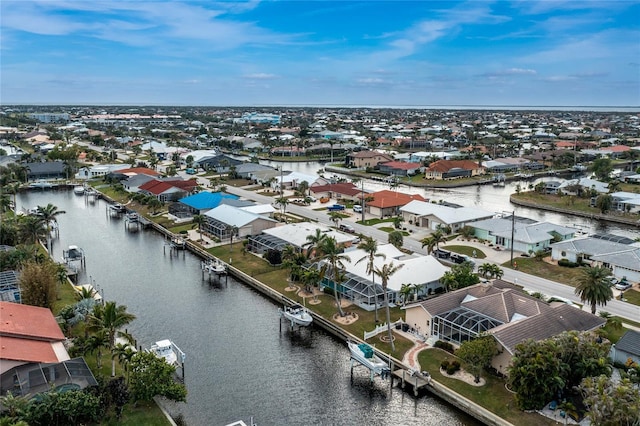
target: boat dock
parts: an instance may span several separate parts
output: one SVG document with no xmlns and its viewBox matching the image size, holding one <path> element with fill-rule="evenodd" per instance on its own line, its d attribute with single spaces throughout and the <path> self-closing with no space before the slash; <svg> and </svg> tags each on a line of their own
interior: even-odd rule
<svg viewBox="0 0 640 426">
<path fill-rule="evenodd" d="M 136 212 L 132 211 L 128 211 L 125 216 L 125 229 L 132 231 L 137 231 L 142 228 L 143 229 L 147 228 L 151 223 L 150 221 L 141 215 Z"/>
<path fill-rule="evenodd" d="M 405 390 L 405 385 L 410 385 L 413 389 L 414 395 L 418 396 L 419 390 L 431 385 L 431 375 L 424 375 L 423 373 L 409 369 L 394 369 L 391 376 L 391 385 L 393 387 L 394 377 L 401 380 L 401 388 Z"/>
</svg>

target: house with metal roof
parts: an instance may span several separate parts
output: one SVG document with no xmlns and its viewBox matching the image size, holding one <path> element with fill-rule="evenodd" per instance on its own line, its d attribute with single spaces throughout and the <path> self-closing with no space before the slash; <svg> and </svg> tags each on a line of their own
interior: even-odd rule
<svg viewBox="0 0 640 426">
<path fill-rule="evenodd" d="M 378 252 L 386 257 L 374 257 L 374 268 L 382 268 L 384 264 L 403 265 L 388 279 L 387 292 L 390 307 L 400 303 L 401 296 L 400 292 L 404 285 L 411 285 L 415 289 L 414 297 L 419 298 L 425 297 L 443 289 L 439 279 L 450 269 L 437 261 L 433 256 L 415 255 L 408 256 L 399 250 L 391 244 L 383 244 L 378 246 Z M 367 253 L 361 249 L 350 249 L 343 253 L 346 258 L 344 262 L 343 280 L 337 286 L 342 298 L 348 300 L 366 310 L 371 311 L 383 305 L 384 299 L 384 293 L 379 276 L 373 276 L 367 273 L 367 261 L 357 262 L 363 258 L 368 258 Z M 328 264 L 328 270 L 322 284 L 334 289 L 337 285 L 333 280 L 333 272 Z M 326 262 L 321 260 L 317 267 Z"/>
<path fill-rule="evenodd" d="M 640 194 L 621 191 L 610 194 L 612 198 L 612 208 L 616 210 L 625 212 L 634 213 L 640 213 Z M 640 175 L 636 175 L 639 181 L 640 181 Z"/>
<path fill-rule="evenodd" d="M 551 244 L 552 251 L 551 256 L 553 260 L 567 259 L 573 262 L 581 261 L 596 266 L 603 266 L 611 269 L 612 275 L 619 279 L 625 277 L 632 282 L 640 282 L 640 245 L 636 243 L 630 244 L 626 244 L 618 242 L 605 240 L 591 236 L 592 237 L 576 238 Z"/>
<path fill-rule="evenodd" d="M 318 230 L 328 237 L 333 237 L 339 245 L 346 247 L 350 246 L 358 241 L 358 237 L 352 234 L 342 233 L 326 226 L 310 222 L 302 222 L 281 225 L 264 230 L 261 234 L 249 238 L 248 249 L 253 252 L 261 254 L 270 249 L 281 251 L 285 246 L 290 245 L 299 251 L 304 251 L 308 242 L 307 236 L 315 234 Z"/>
<path fill-rule="evenodd" d="M 201 230 L 221 241 L 229 239 L 232 237 L 241 238 L 259 234 L 268 229 L 276 226 L 278 222 L 268 217 L 232 206 L 222 204 L 217 207 L 207 211 L 204 215 L 206 217 L 206 221 Z"/>
<path fill-rule="evenodd" d="M 454 233 L 469 223 L 494 217 L 496 213 L 473 207 L 453 207 L 445 205 L 414 200 L 399 209 L 405 222 L 412 224 L 416 226 L 435 230 L 439 227 L 449 226 Z"/>
<path fill-rule="evenodd" d="M 610 359 L 615 363 L 626 364 L 630 360 L 640 365 L 640 332 L 635 330 L 628 330 L 618 341 L 617 343 L 612 345 L 610 351 Z"/>
<path fill-rule="evenodd" d="M 500 280 L 496 280 L 488 284 L 479 284 L 442 294 L 419 303 L 406 306 L 406 322 L 415 326 L 423 336 L 432 341 L 441 340 L 449 342 L 457 346 L 474 339 L 483 333 L 491 333 L 498 343 L 498 354 L 492 361 L 492 366 L 505 375 L 517 344 L 528 339 L 543 340 L 567 331 L 589 331 L 600 327 L 607 323 L 605 319 L 567 304 L 554 302 L 550 304 L 529 295 L 513 284 Z"/>
<path fill-rule="evenodd" d="M 390 161 L 388 162 L 380 163 L 378 166 L 380 172 L 394 176 L 412 176 L 418 173 L 422 173 L 424 171 L 424 167 L 419 163 L 413 163 L 401 161 Z"/>
<path fill-rule="evenodd" d="M 533 253 L 545 249 L 555 242 L 569 239 L 574 237 L 577 230 L 573 228 L 565 227 L 547 222 L 537 222 L 530 219 L 518 217 L 498 217 L 468 223 L 473 228 L 475 237 L 489 242 L 496 245 L 510 250 L 513 245 L 513 250 L 524 253 Z"/>
<path fill-rule="evenodd" d="M 179 199 L 175 206 L 170 206 L 170 213 L 173 214 L 180 212 L 188 213 L 189 215 L 202 214 L 209 210 L 217 207 L 225 200 L 237 200 L 239 197 L 235 195 L 222 192 L 217 192 L 213 193 L 208 191 L 205 191 Z M 175 214 L 177 216 L 184 216 Z"/>
<path fill-rule="evenodd" d="M 584 178 L 577 179 L 573 179 L 567 180 L 563 182 L 558 186 L 557 190 L 562 192 L 564 194 L 573 195 L 577 195 L 581 191 L 589 191 L 594 190 L 599 193 L 604 194 L 608 193 L 608 188 L 609 184 L 604 182 L 599 181 L 594 179 Z"/>
<path fill-rule="evenodd" d="M 62 161 L 48 161 L 46 162 L 20 163 L 26 168 L 27 174 L 27 180 L 30 181 L 48 179 L 59 179 L 66 178 L 67 167 Z"/>
</svg>

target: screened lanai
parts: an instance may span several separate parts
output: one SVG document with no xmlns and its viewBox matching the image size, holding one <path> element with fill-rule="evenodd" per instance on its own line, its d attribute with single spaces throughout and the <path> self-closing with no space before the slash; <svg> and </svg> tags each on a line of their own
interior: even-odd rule
<svg viewBox="0 0 640 426">
<path fill-rule="evenodd" d="M 0 300 L 4 301 L 21 303 L 21 290 L 19 282 L 19 276 L 17 271 L 10 270 L 0 272 Z"/>
<path fill-rule="evenodd" d="M 504 323 L 502 322 L 477 312 L 461 306 L 447 312 L 434 317 L 432 323 L 432 335 L 436 336 L 441 340 L 450 342 L 459 345 L 466 341 L 470 341 L 483 333 Z"/>
<path fill-rule="evenodd" d="M 237 230 L 225 223 L 216 219 L 211 217 L 207 217 L 206 223 L 204 225 L 202 230 L 205 232 L 222 241 L 230 238 L 233 231 L 235 236 L 237 234 Z"/>
<path fill-rule="evenodd" d="M 379 283 L 375 283 L 375 291 L 374 285 L 370 280 L 343 270 L 342 274 L 344 281 L 339 284 L 338 288 L 341 293 L 341 297 L 352 302 L 358 306 L 366 310 L 371 311 L 375 309 L 377 296 L 377 306 L 381 307 L 384 301 L 384 292 L 382 287 Z M 328 267 L 324 278 L 322 284 L 330 288 L 334 288 L 333 273 L 330 266 Z M 397 299 L 397 295 L 395 291 L 387 289 L 390 306 L 393 307 Z"/>
<path fill-rule="evenodd" d="M 264 233 L 256 236 L 252 236 L 248 238 L 247 250 L 255 253 L 262 254 L 266 252 L 271 249 L 274 250 L 282 251 L 286 245 L 290 244 L 275 236 Z"/>
</svg>

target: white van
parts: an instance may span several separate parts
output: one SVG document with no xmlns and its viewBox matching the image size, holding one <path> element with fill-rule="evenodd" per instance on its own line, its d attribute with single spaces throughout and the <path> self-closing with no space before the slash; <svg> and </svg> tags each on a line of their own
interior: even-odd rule
<svg viewBox="0 0 640 426">
<path fill-rule="evenodd" d="M 363 206 L 355 204 L 357 205 L 353 205 L 353 211 L 357 213 L 361 213 L 362 211 L 362 207 Z"/>
</svg>

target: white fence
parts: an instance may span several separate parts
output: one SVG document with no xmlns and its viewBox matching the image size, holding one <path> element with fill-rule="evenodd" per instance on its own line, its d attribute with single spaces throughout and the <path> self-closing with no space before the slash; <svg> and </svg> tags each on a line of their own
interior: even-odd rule
<svg viewBox="0 0 640 426">
<path fill-rule="evenodd" d="M 368 332 L 364 331 L 364 339 L 365 341 L 372 337 L 376 336 L 378 334 L 387 330 L 387 323 L 383 323 L 385 324 L 378 325 L 373 331 Z M 393 329 L 397 324 L 401 324 L 404 322 L 400 319 L 390 325 Z"/>
</svg>

